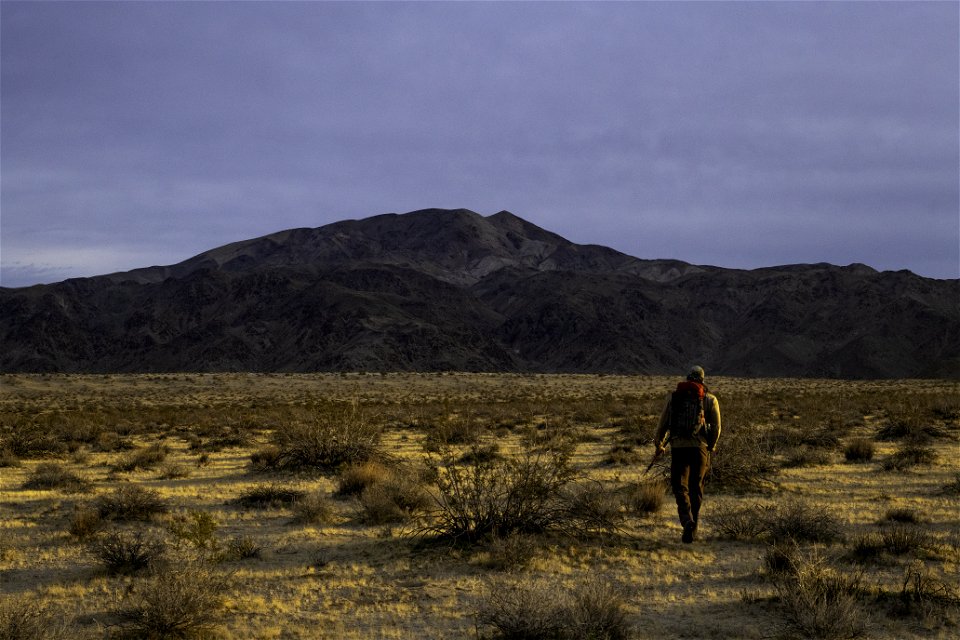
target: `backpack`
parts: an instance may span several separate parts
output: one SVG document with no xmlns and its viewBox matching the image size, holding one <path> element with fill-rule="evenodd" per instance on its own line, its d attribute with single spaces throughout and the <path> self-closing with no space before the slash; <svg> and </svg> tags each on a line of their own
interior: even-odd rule
<svg viewBox="0 0 960 640">
<path fill-rule="evenodd" d="M 672 394 L 671 399 L 670 433 L 671 439 L 682 438 L 687 439 L 696 438 L 705 427 L 704 407 L 703 403 L 704 393 L 703 386 L 694 382 L 681 382 Z"/>
</svg>

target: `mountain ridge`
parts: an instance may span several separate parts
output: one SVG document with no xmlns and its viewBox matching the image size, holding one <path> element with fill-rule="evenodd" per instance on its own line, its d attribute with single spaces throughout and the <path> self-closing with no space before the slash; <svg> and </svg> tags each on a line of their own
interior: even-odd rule
<svg viewBox="0 0 960 640">
<path fill-rule="evenodd" d="M 211 249 L 179 263 L 17 289 L 0 289 L 0 371 L 124 372 L 129 371 L 234 371 L 443 370 L 644 373 L 675 373 L 696 360 L 718 374 L 896 378 L 957 376 L 960 369 L 960 325 L 955 304 L 960 298 L 960 281 L 926 279 L 906 271 L 879 272 L 865 265 L 789 265 L 742 271 L 671 260 L 644 260 L 599 245 L 577 245 L 506 210 L 486 217 L 468 210 L 428 209 L 281 231 Z"/>
</svg>

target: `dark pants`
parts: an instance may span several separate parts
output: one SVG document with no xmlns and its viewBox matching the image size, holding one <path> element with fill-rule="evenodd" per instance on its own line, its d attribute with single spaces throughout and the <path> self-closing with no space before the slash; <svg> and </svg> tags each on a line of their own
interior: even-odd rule
<svg viewBox="0 0 960 640">
<path fill-rule="evenodd" d="M 709 469 L 710 455 L 704 448 L 689 447 L 691 448 L 673 448 L 671 455 L 671 485 L 677 504 L 679 517 L 681 525 L 685 527 L 691 523 L 697 523 L 703 496 L 703 489 L 704 479 Z"/>
</svg>

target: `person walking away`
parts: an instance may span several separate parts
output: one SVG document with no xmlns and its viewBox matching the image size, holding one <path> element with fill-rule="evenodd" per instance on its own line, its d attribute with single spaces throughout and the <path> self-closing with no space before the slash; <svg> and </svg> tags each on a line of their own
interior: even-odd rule
<svg viewBox="0 0 960 640">
<path fill-rule="evenodd" d="M 711 453 L 715 450 L 721 432 L 721 421 L 719 405 L 716 397 L 708 391 L 704 383 L 704 369 L 698 365 L 691 368 L 687 376 L 668 397 L 659 424 L 654 441 L 657 457 L 663 454 L 668 443 L 671 449 L 671 487 L 676 500 L 680 523 L 683 529 L 682 543 L 691 543 L 695 540 L 700 510 L 703 499 L 704 479 L 709 469 Z"/>
</svg>

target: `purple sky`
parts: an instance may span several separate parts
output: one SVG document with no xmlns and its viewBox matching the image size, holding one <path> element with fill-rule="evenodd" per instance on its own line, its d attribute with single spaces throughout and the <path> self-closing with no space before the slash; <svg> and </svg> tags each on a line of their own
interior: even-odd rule
<svg viewBox="0 0 960 640">
<path fill-rule="evenodd" d="M 865 263 L 879 269 L 907 269 L 930 277 L 960 277 L 960 124 L 960 6 L 957 2 L 691 3 L 25 3 L 1 2 L 2 38 L 0 257 L 3 286 L 17 286 L 180 261 L 207 249 L 293 227 L 313 227 L 344 219 L 433 207 L 465 207 L 486 215 L 505 209 L 576 242 L 606 245 L 635 256 L 744 268 L 807 262 Z"/>
</svg>

